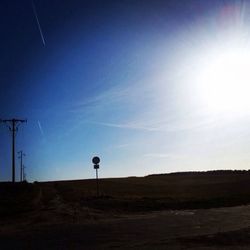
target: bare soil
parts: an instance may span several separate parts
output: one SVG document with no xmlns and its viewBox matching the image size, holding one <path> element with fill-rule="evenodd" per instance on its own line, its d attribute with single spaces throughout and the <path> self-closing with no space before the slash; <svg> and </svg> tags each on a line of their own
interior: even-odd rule
<svg viewBox="0 0 250 250">
<path fill-rule="evenodd" d="M 68 181 L 28 184 L 20 184 L 0 183 L 0 249 L 123 249 L 250 249 L 250 204 L 250 176 L 248 172 L 231 172 L 188 173 L 152 176 L 141 178 L 128 178 L 104 179 L 100 181 L 102 193 L 98 198 L 95 194 L 95 180 Z"/>
</svg>

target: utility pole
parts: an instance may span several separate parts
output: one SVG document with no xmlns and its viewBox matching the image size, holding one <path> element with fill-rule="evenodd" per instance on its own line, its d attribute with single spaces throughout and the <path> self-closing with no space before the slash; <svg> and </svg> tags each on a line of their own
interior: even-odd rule
<svg viewBox="0 0 250 250">
<path fill-rule="evenodd" d="M 26 181 L 26 173 L 25 170 L 26 168 L 23 164 L 23 181 Z"/>
<path fill-rule="evenodd" d="M 22 123 L 27 122 L 27 119 L 12 119 L 8 120 L 0 120 L 0 122 L 7 124 L 7 125 L 9 129 L 12 133 L 12 181 L 14 184 L 15 180 L 15 137 L 18 130 L 18 126 Z"/>
<path fill-rule="evenodd" d="M 24 179 L 23 178 L 23 157 L 26 156 L 23 152 L 22 150 L 17 153 L 21 155 L 18 157 L 20 160 L 20 181 L 21 183 Z"/>
</svg>

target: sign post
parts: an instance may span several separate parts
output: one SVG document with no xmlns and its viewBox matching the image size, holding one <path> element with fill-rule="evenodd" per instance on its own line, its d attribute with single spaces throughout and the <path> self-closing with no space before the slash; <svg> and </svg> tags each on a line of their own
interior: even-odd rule
<svg viewBox="0 0 250 250">
<path fill-rule="evenodd" d="M 97 196 L 99 196 L 99 185 L 98 172 L 100 160 L 100 158 L 96 156 L 92 158 L 92 163 L 94 164 L 94 168 L 96 171 L 96 184 Z"/>
</svg>

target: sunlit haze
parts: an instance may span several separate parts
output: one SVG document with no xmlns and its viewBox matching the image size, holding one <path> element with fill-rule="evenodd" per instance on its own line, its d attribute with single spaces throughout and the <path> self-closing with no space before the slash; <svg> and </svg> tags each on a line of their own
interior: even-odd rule
<svg viewBox="0 0 250 250">
<path fill-rule="evenodd" d="M 204 60 L 198 69 L 198 72 L 194 72 L 194 77 L 198 93 L 197 94 L 201 100 L 201 105 L 207 106 L 210 112 L 227 112 L 231 115 L 236 114 L 243 114 L 245 115 L 250 112 L 250 101 L 249 97 L 250 85 L 249 86 L 250 78 L 249 66 L 250 64 L 250 50 L 248 45 L 245 47 L 239 44 L 236 48 L 234 43 L 229 46 L 225 45 L 214 49 L 215 48 L 208 49 L 207 54 L 204 58 Z"/>
</svg>

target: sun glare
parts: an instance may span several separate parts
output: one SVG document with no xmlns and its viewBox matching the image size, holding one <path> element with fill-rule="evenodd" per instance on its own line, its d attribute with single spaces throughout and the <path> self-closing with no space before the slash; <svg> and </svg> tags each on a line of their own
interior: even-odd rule
<svg viewBox="0 0 250 250">
<path fill-rule="evenodd" d="M 200 95 L 201 103 L 205 107 L 211 112 L 215 112 L 219 113 L 224 112 L 230 112 L 230 114 L 244 114 L 250 112 L 250 50 L 245 48 L 222 48 L 215 52 L 210 51 L 205 58 L 204 63 L 199 66 L 200 67 L 197 73 L 196 85 L 198 89 L 198 95 Z"/>
</svg>

